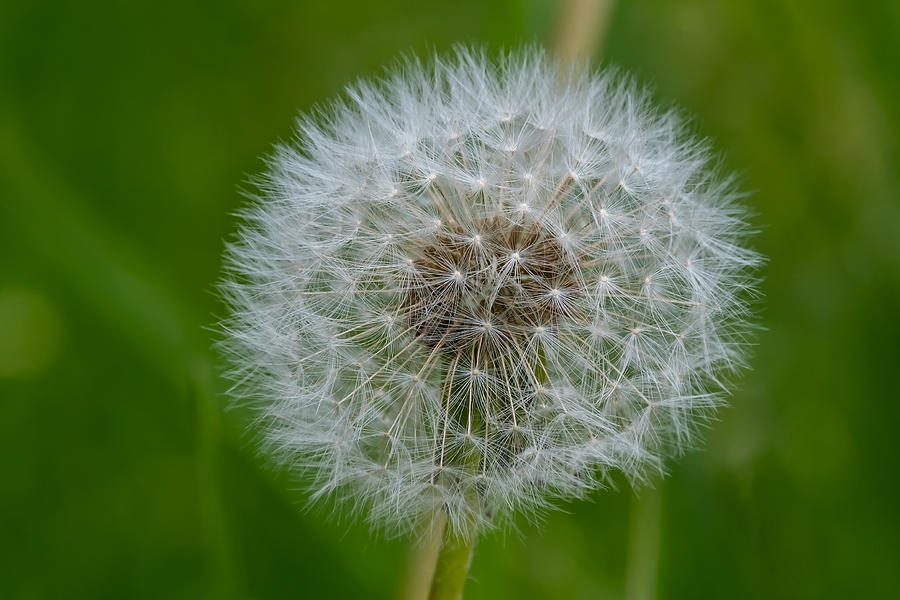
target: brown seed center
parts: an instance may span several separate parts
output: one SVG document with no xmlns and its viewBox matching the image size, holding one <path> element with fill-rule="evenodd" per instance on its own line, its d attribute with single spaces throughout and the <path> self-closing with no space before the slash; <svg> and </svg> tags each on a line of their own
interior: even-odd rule
<svg viewBox="0 0 900 600">
<path fill-rule="evenodd" d="M 417 334 L 429 344 L 455 354 L 463 344 L 472 343 L 483 335 L 512 344 L 535 334 L 536 330 L 556 327 L 560 319 L 571 315 L 576 305 L 578 290 L 573 257 L 567 254 L 554 235 L 536 223 L 517 223 L 497 217 L 476 222 L 468 231 L 456 226 L 437 232 L 414 253 L 408 282 L 409 290 L 404 302 L 404 311 Z"/>
</svg>

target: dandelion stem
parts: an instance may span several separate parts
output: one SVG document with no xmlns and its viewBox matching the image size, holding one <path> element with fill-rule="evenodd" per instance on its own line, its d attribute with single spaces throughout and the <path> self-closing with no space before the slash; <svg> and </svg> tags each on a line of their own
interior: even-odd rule
<svg viewBox="0 0 900 600">
<path fill-rule="evenodd" d="M 657 488 L 645 490 L 640 499 L 634 498 L 632 502 L 632 511 L 626 572 L 625 600 L 645 600 L 655 598 L 657 594 L 658 563 L 659 557 L 662 482 Z"/>
<path fill-rule="evenodd" d="M 425 600 L 429 593 L 438 555 L 442 545 L 442 540 L 446 522 L 446 512 L 438 511 L 431 522 L 424 527 L 421 538 L 411 547 L 410 564 L 402 596 L 403 600 Z"/>
<path fill-rule="evenodd" d="M 429 594 L 429 600 L 461 600 L 464 587 L 466 582 L 475 544 L 474 536 L 469 540 L 456 536 L 448 526 L 444 531 L 442 545 L 438 556 Z"/>
</svg>

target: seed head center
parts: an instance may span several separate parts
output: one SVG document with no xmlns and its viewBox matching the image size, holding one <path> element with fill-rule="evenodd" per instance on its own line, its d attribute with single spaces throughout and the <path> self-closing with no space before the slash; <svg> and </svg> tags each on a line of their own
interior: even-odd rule
<svg viewBox="0 0 900 600">
<path fill-rule="evenodd" d="M 467 229 L 457 226 L 430 233 L 428 238 L 410 253 L 415 273 L 409 278 L 403 308 L 410 325 L 419 337 L 429 345 L 454 354 L 473 344 L 497 343 L 522 347 L 537 329 L 541 331 L 557 326 L 564 313 L 568 317 L 572 315 L 571 304 L 577 297 L 576 261 L 562 249 L 555 234 L 536 223 L 517 223 L 499 217 L 479 220 Z M 478 241 L 477 246 L 468 242 L 474 239 Z"/>
</svg>

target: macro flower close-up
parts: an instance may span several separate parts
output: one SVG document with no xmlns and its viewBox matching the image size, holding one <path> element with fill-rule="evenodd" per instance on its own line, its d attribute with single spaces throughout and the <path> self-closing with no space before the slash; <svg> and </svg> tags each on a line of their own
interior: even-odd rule
<svg viewBox="0 0 900 600">
<path fill-rule="evenodd" d="M 897 463 L 896 367 L 900 362 L 900 78 L 900 2 L 835 0 L 630 0 L 382 0 L 227 2 L 4 0 L 0 13 L 0 599 L 637 600 L 900 598 L 900 468 Z"/>
<path fill-rule="evenodd" d="M 260 198 L 245 211 L 246 223 L 228 253 L 229 277 L 221 286 L 233 308 L 221 347 L 230 355 L 236 398 L 252 402 L 263 425 L 263 447 L 285 464 L 308 475 L 314 497 L 334 493 L 339 501 L 366 508 L 369 521 L 384 529 L 404 532 L 444 512 L 454 532 L 464 538 L 507 520 L 514 511 L 533 513 L 557 498 L 572 498 L 603 486 L 613 469 L 638 482 L 692 442 L 693 434 L 723 399 L 726 377 L 742 364 L 750 325 L 747 305 L 759 256 L 744 243 L 749 232 L 732 178 L 719 172 L 705 144 L 692 138 L 676 111 L 657 111 L 633 82 L 615 71 L 582 71 L 530 48 L 491 59 L 478 50 L 461 49 L 424 65 L 414 60 L 403 61 L 380 79 L 352 84 L 342 98 L 299 120 L 295 141 L 279 146 L 257 183 Z"/>
</svg>

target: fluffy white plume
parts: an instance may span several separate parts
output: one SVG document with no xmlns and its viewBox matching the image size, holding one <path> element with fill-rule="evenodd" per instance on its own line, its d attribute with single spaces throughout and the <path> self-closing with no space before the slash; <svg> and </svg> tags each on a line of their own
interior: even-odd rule
<svg viewBox="0 0 900 600">
<path fill-rule="evenodd" d="M 709 417 L 724 390 L 722 377 L 740 366 L 748 325 L 747 301 L 759 257 L 742 243 L 748 231 L 732 180 L 715 172 L 705 145 L 688 136 L 677 114 L 655 112 L 641 91 L 621 75 L 567 70 L 533 49 L 490 60 L 478 52 L 459 50 L 426 66 L 409 59 L 378 82 L 358 82 L 329 107 L 299 121 L 295 143 L 279 147 L 259 184 L 260 194 L 228 255 L 228 277 L 221 287 L 232 308 L 221 345 L 229 357 L 237 395 L 257 408 L 266 451 L 309 477 L 315 497 L 334 493 L 364 510 L 373 524 L 403 532 L 443 509 L 457 534 L 469 535 L 503 521 L 516 511 L 534 512 L 554 498 L 576 497 L 601 486 L 611 469 L 637 480 L 689 444 L 696 424 Z"/>
</svg>

